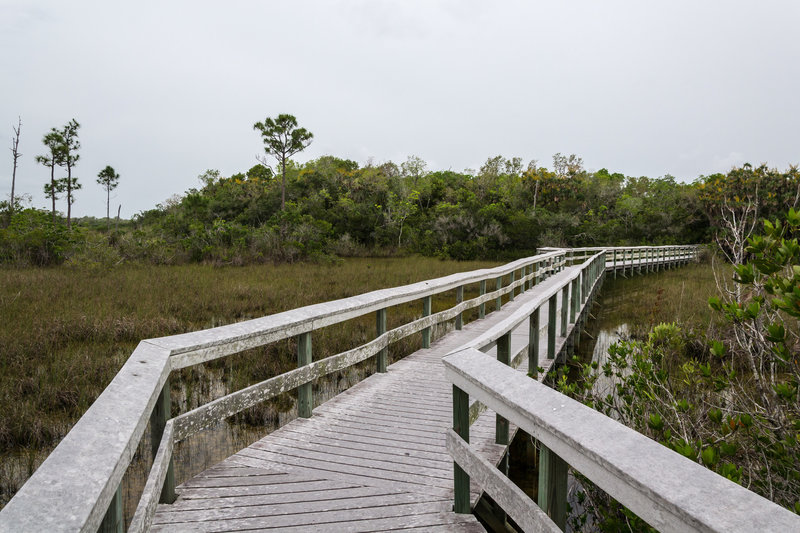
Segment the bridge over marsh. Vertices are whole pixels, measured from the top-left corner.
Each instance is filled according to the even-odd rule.
[[[142,341],[109,386],[0,514],[0,531],[124,531],[121,482],[139,444],[149,427],[154,462],[128,531],[233,531],[256,530],[307,531],[483,531],[471,510],[486,492],[524,531],[557,531],[565,528],[567,464],[573,467],[661,531],[705,531],[800,530],[799,517],[540,383],[550,368],[572,352],[605,274],[628,275],[678,267],[697,258],[695,246],[554,249],[502,266],[374,292],[198,332]],[[170,418],[169,373],[292,337],[297,341],[299,367]],[[174,444],[260,402],[296,388],[298,418],[176,487],[172,462]],[[368,314],[375,315],[375,338],[361,347],[314,361],[312,337],[315,330]],[[539,489],[536,503],[506,478],[509,441],[520,427],[539,442]],[[315,404],[312,385],[316,379],[372,359],[377,372],[325,403]],[[387,331],[387,308],[418,300],[419,318]],[[422,336],[422,349],[388,365],[388,345],[410,335]],[[443,311],[432,311],[432,297],[454,290],[455,300]],[[435,325],[452,321],[453,330],[434,340]],[[477,296],[465,300],[465,287],[476,285]],[[477,309],[478,319],[466,323],[466,312]]]

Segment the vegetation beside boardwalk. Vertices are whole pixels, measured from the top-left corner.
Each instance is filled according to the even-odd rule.
[[[505,260],[530,255],[540,246],[592,246],[677,244],[707,242],[727,223],[718,211],[753,200],[749,192],[756,191],[758,216],[771,217],[799,201],[800,175],[793,166],[786,171],[746,165],[727,173],[699,178],[694,184],[681,183],[669,176],[658,179],[626,176],[602,169],[592,173],[584,169],[579,157],[555,155],[552,171],[533,162],[524,168],[519,158],[490,157],[477,172],[428,171],[425,162],[412,157],[400,165],[391,162],[361,166],[353,161],[327,156],[302,164],[286,161],[285,205],[283,181],[262,164],[228,177],[210,169],[200,177],[200,186],[135,216],[133,220],[111,223],[97,218],[67,220],[40,209],[0,206],[0,262],[17,266],[62,264],[109,267],[122,263],[170,264],[205,263],[223,265],[325,261],[333,257],[417,254],[462,260],[475,259]]]
[[[633,338],[611,345],[606,363],[580,363],[580,380],[570,383],[563,376],[557,384],[561,391],[574,396],[598,410],[729,479],[800,514],[800,357],[800,244],[800,213],[791,208],[783,219],[763,221],[762,230],[751,230],[745,216],[743,262],[723,263],[724,267],[715,272],[715,293],[695,300],[707,304],[707,310],[694,316],[681,313],[678,320],[651,321],[649,328],[634,328]],[[581,506],[593,511],[603,531],[649,530],[648,526],[587,481],[580,497]],[[734,234],[720,235],[730,258],[736,251]],[[575,528],[583,528],[587,515],[575,518]],[[610,387],[596,387],[599,380],[611,383]],[[660,306],[660,288],[654,307]]]

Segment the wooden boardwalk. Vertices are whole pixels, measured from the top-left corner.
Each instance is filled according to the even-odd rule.
[[[445,431],[452,426],[452,387],[445,377],[441,358],[470,341],[510,314],[568,273],[570,268],[545,280],[482,320],[474,321],[434,342],[429,349],[422,349],[389,366],[387,373],[373,375],[315,409],[311,418],[298,418],[178,487],[179,499],[172,505],[159,505],[152,531],[238,531],[253,530],[362,532],[400,530],[439,531],[484,531],[474,515],[453,513],[453,461],[445,449]],[[507,447],[495,444],[495,412],[486,410],[470,428],[470,445],[493,464],[499,463]],[[527,323],[511,336],[512,357],[527,345],[528,330]],[[471,489],[473,505],[481,495],[474,483]],[[552,362],[543,357],[539,365],[548,368]],[[520,371],[527,371],[527,359],[523,356]],[[541,327],[546,329],[547,317],[543,315]],[[545,352],[543,335],[541,354]]]

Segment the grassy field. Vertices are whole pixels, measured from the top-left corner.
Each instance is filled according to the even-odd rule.
[[[52,448],[99,395],[141,339],[198,330],[270,314],[310,304],[496,265],[488,262],[457,262],[415,257],[382,259],[350,259],[331,265],[307,264],[215,268],[201,265],[173,266],[122,266],[109,270],[88,270],[61,268],[0,270],[0,459],[28,450],[31,470],[42,459],[32,451]],[[173,412],[188,409],[226,391],[214,390],[206,378],[211,371],[230,391],[296,367],[294,341],[286,341],[211,364],[182,371],[181,379],[173,380]],[[314,359],[341,352],[375,337],[373,315],[314,332]],[[422,314],[419,301],[388,310],[388,327],[394,327]],[[393,360],[415,349],[420,340],[410,339],[389,351]],[[442,295],[434,304],[434,311],[448,307],[455,301],[455,293]],[[4,501],[16,488],[4,486]],[[257,409],[244,417],[258,418]]]

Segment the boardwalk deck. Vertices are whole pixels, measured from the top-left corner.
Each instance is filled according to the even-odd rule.
[[[519,296],[482,320],[474,321],[434,342],[429,349],[422,349],[389,366],[387,373],[373,375],[314,410],[311,418],[296,419],[180,486],[178,500],[173,504],[159,506],[152,531],[234,531],[279,529],[283,531],[380,531],[402,529],[433,531],[483,531],[481,524],[471,515],[453,514],[453,462],[445,447],[445,430],[452,426],[452,387],[445,378],[442,357],[470,341],[513,312],[568,273],[569,268]],[[505,453],[505,446],[495,444],[495,413],[485,410],[470,428],[471,446],[496,465]],[[511,354],[516,354],[527,345],[528,332],[526,323],[511,338]],[[480,497],[477,486],[470,489],[473,503]],[[547,368],[552,362],[543,357],[540,365]],[[519,371],[527,371],[527,361],[525,357]],[[542,328],[546,328],[547,318],[543,312]],[[540,351],[546,353],[544,334]]]

